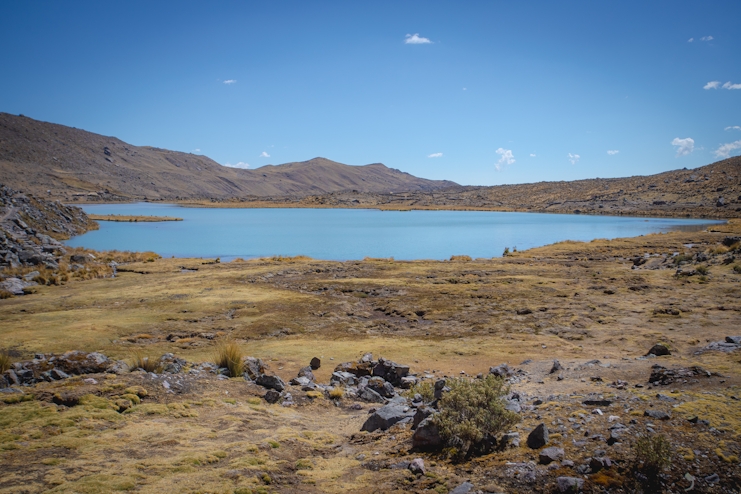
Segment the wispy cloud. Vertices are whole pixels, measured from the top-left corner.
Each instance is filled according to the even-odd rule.
[[[500,171],[505,167],[512,164],[516,161],[513,155],[512,150],[508,150],[500,147],[495,152],[501,156],[495,165],[495,170]]]
[[[270,156],[267,152],[263,151],[259,156],[259,157],[264,158],[269,158]]]
[[[737,90],[741,89],[741,83],[738,83],[734,84],[729,81],[729,82],[724,83],[722,87],[725,89],[732,90]]]
[[[731,143],[727,143],[720,146],[714,153],[718,158],[726,158],[730,157],[731,152],[738,149],[741,149],[741,139]]]
[[[238,81],[235,79],[227,79],[229,80],[224,80],[223,83],[229,85],[234,84]]]
[[[694,139],[687,137],[689,138],[674,138],[671,143],[673,146],[677,146],[677,157],[682,156],[688,155],[694,151]]]
[[[609,155],[615,155],[619,153],[619,150],[608,150],[607,153]]]
[[[568,158],[572,165],[574,165],[579,161],[580,157],[580,155],[576,154],[568,153]]]
[[[536,154],[532,153],[530,153],[530,157],[536,157]]]
[[[443,153],[441,152],[436,152],[438,153],[433,153],[428,155],[427,157],[430,158],[438,158],[443,156]]]
[[[729,90],[741,90],[741,83],[733,83],[729,81],[721,85],[720,81],[711,81],[706,84],[703,88],[706,90],[723,88]]]
[[[197,154],[201,152],[200,148],[196,148],[191,151],[191,154]]]
[[[724,130],[728,131],[729,130],[741,130],[741,126],[728,126],[730,127],[726,127]]]
[[[711,41],[715,38],[712,36],[705,36],[700,38],[701,41]]]
[[[689,44],[690,43],[694,42],[694,38],[689,38],[691,39],[688,39]]]
[[[718,89],[720,86],[720,81],[710,81],[702,88],[706,90],[714,89]]]
[[[246,169],[250,167],[250,166],[248,163],[244,162],[239,162],[235,164],[226,163],[225,166],[235,168],[239,168]]]
[[[420,37],[418,33],[413,34],[415,35],[407,34],[405,38],[405,43],[408,44],[430,44],[433,42],[429,39],[424,37]]]

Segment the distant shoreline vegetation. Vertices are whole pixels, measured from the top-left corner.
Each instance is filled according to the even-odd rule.
[[[181,218],[165,216],[151,216],[129,215],[106,215],[88,214],[89,218],[96,221],[130,222],[153,222],[176,221],[183,221],[183,219]]]

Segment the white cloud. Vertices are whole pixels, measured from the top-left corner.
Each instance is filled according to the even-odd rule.
[[[619,150],[608,150],[607,153],[609,155],[615,155],[619,153]]]
[[[264,158],[269,158],[270,156],[267,152],[263,151],[259,156],[259,157]]]
[[[530,157],[536,157],[536,154],[532,153],[531,152]]]
[[[191,154],[197,154],[201,152],[200,148],[197,148],[193,150],[192,149]]]
[[[574,165],[579,161],[580,157],[580,155],[576,154],[568,153],[568,158],[572,165]]]
[[[234,79],[230,79],[228,80],[223,81],[223,83],[229,85],[234,84],[238,81]]]
[[[682,139],[678,138],[674,138],[671,144],[678,147],[677,152],[677,157],[687,155],[694,151],[694,140],[690,137]]]
[[[433,42],[429,39],[424,37],[420,37],[418,33],[416,33],[413,35],[407,34],[405,38],[405,43],[408,44],[429,44]]]
[[[741,149],[741,139],[731,143],[727,143],[720,146],[714,153],[718,158],[727,158],[730,156],[731,152],[737,149]]]
[[[714,39],[713,36],[705,36],[700,38],[701,41],[712,41]]]
[[[513,164],[516,161],[511,150],[504,149],[500,147],[496,151],[497,154],[501,155],[500,159],[499,159],[495,165],[496,171],[501,171],[505,166]]]
[[[239,162],[235,164],[226,163],[225,166],[235,168],[239,168],[246,169],[250,167],[251,166],[247,163],[243,162]]]
[[[691,38],[687,41],[691,43],[694,41],[694,38]]]
[[[710,81],[712,82],[709,82],[702,88],[706,90],[713,89],[718,89],[720,86],[720,81]]]
[[[720,81],[711,81],[706,84],[703,88],[707,90],[712,89],[717,89],[721,88],[729,90],[741,90],[741,83],[733,83],[729,81],[725,83],[721,86]]]
[[[467,88],[465,87],[462,88],[463,91],[467,91]]]
[[[726,82],[722,87],[725,89],[732,90],[737,90],[741,89],[741,83],[733,84],[729,81],[730,82]]]
[[[428,155],[427,157],[430,158],[438,158],[443,156],[443,153],[441,152],[437,152],[439,153],[433,153]]]
[[[728,126],[730,127],[726,127],[724,130],[728,131],[729,130],[741,130],[741,126]]]

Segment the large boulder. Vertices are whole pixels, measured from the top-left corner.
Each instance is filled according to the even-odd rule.
[[[412,420],[413,412],[410,412],[408,407],[397,404],[390,404],[380,408],[368,418],[361,428],[362,431],[372,432],[376,430],[386,430],[393,425],[400,422]]]
[[[345,362],[337,365],[334,371],[337,372],[344,372],[349,373],[357,377],[371,376],[373,367],[373,362]]]
[[[439,450],[444,445],[439,430],[434,421],[434,415],[431,415],[420,422],[417,427],[413,435],[412,440],[413,448],[418,450],[429,451]]]
[[[506,379],[512,376],[514,372],[508,365],[506,362],[497,366],[489,368],[489,373],[499,378]]]
[[[282,392],[286,386],[284,382],[280,377],[276,376],[263,374],[259,376],[255,381],[256,384],[264,387],[269,389],[273,389],[279,392]]]
[[[539,464],[547,465],[555,461],[563,460],[564,454],[564,449],[556,447],[549,447],[545,448],[539,452]]]
[[[354,385],[357,381],[356,376],[350,372],[340,371],[336,371],[331,374],[330,380],[330,384],[335,385],[340,385],[349,386]]]
[[[540,448],[544,446],[548,443],[549,439],[549,433],[548,429],[544,423],[540,423],[536,428],[532,430],[527,439],[527,445],[532,449],[536,449]]]
[[[395,386],[400,386],[402,383],[401,379],[409,375],[410,366],[399,364],[381,357],[372,369],[372,375],[375,376],[380,377],[389,382]]]
[[[366,386],[385,398],[389,398],[393,397],[396,393],[394,388],[392,384],[386,381],[380,377],[372,377],[368,382]]]
[[[266,370],[264,365],[262,361],[258,358],[251,357],[247,357],[243,359],[244,377],[250,379],[248,380],[256,381],[259,376],[264,374]]]
[[[69,351],[54,360],[54,367],[58,368],[68,374],[75,375],[106,372],[109,366],[113,364],[105,355],[96,352],[88,353],[80,351]]]

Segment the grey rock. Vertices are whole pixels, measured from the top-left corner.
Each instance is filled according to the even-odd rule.
[[[437,400],[441,399],[443,394],[446,390],[446,383],[445,379],[440,379],[435,382],[434,387],[434,398]]]
[[[705,482],[712,484],[718,483],[720,480],[720,476],[716,473],[712,473],[714,474],[704,477]]]
[[[314,381],[315,377],[312,371],[312,367],[310,366],[306,366],[301,369],[298,373],[298,377],[304,377],[310,380],[310,381]]]
[[[518,432],[510,432],[502,435],[501,439],[499,443],[499,448],[503,450],[509,448],[518,448],[520,445],[520,436]]]
[[[494,367],[490,367],[489,373],[497,377],[504,379],[508,378],[512,376],[514,372],[506,363],[504,363]]]
[[[280,400],[281,396],[280,392],[274,389],[270,389],[265,393],[264,398],[268,403],[272,404],[276,403]]]
[[[65,379],[71,376],[68,375],[68,374],[61,370],[56,368],[55,368],[50,371],[49,372],[49,376],[54,380],[58,380]]]
[[[422,406],[418,407],[413,418],[412,425],[412,430],[416,429],[420,423],[428,417],[437,413],[434,409],[428,406]]]
[[[415,385],[417,384],[418,380],[416,377],[412,376],[406,376],[400,379],[400,387],[404,389],[410,389]]]
[[[279,392],[282,392],[286,386],[284,382],[280,377],[276,376],[266,375],[264,374],[259,376],[255,381],[256,384],[262,386],[266,388],[273,389]]]
[[[527,439],[527,445],[532,449],[536,449],[540,448],[544,446],[548,443],[549,439],[549,432],[547,427],[544,423],[540,423],[536,428],[532,430]]]
[[[660,344],[656,344],[648,351],[647,355],[664,356],[671,355],[671,353],[669,349],[664,345]]]
[[[307,386],[309,385],[313,382],[306,377],[300,376],[301,377],[292,378],[294,379],[290,380],[289,384],[296,386]]]
[[[131,371],[130,367],[128,363],[122,360],[119,360],[114,362],[111,366],[108,367],[107,372],[110,373],[120,375],[125,374]]]
[[[741,336],[726,336],[725,338],[725,342],[737,345],[741,345]]]
[[[161,357],[159,362],[160,366],[165,373],[176,374],[181,372],[183,368],[187,363],[185,360],[177,357],[171,353],[166,353]]]
[[[347,386],[353,385],[358,381],[355,375],[351,373],[343,371],[336,371],[331,374],[330,383],[335,384],[339,384]]]
[[[321,366],[321,360],[317,357],[313,357],[310,362],[310,366],[312,370],[316,370],[320,368]]]
[[[365,431],[372,432],[376,430],[386,430],[393,425],[399,422],[412,419],[412,413],[409,412],[408,407],[396,404],[389,404],[379,409],[368,418],[361,428],[361,431]]]
[[[386,403],[386,399],[377,392],[369,387],[366,387],[361,389],[358,393],[358,397],[363,400],[374,403],[382,403],[380,404]]]
[[[408,468],[413,474],[418,475],[425,475],[426,471],[423,459],[421,458],[416,458],[410,462]]]
[[[574,494],[582,491],[584,480],[579,478],[571,477],[558,477],[556,480],[557,488],[560,493]]]
[[[611,460],[606,457],[592,457],[589,463],[589,466],[592,472],[595,473],[603,469],[607,469],[611,468],[612,464]]]
[[[473,484],[469,482],[463,482],[463,483],[454,488],[453,490],[448,493],[450,494],[467,494],[471,492],[474,488]]]
[[[550,369],[549,374],[552,374],[560,371],[564,369],[558,360],[554,360],[553,363],[551,370]]]
[[[366,386],[377,393],[385,398],[389,398],[393,397],[396,393],[392,384],[386,381],[380,377],[372,377],[368,382]]]
[[[547,465],[555,461],[563,459],[564,455],[564,451],[562,448],[554,447],[545,448],[539,452],[539,464]]]
[[[647,410],[645,411],[644,412],[644,416],[650,417],[650,418],[658,420],[667,420],[671,419],[671,415],[669,413],[659,410]]]
[[[505,409],[512,412],[516,413],[520,413],[521,411],[521,406],[519,402],[520,401],[512,400],[505,400]]]

